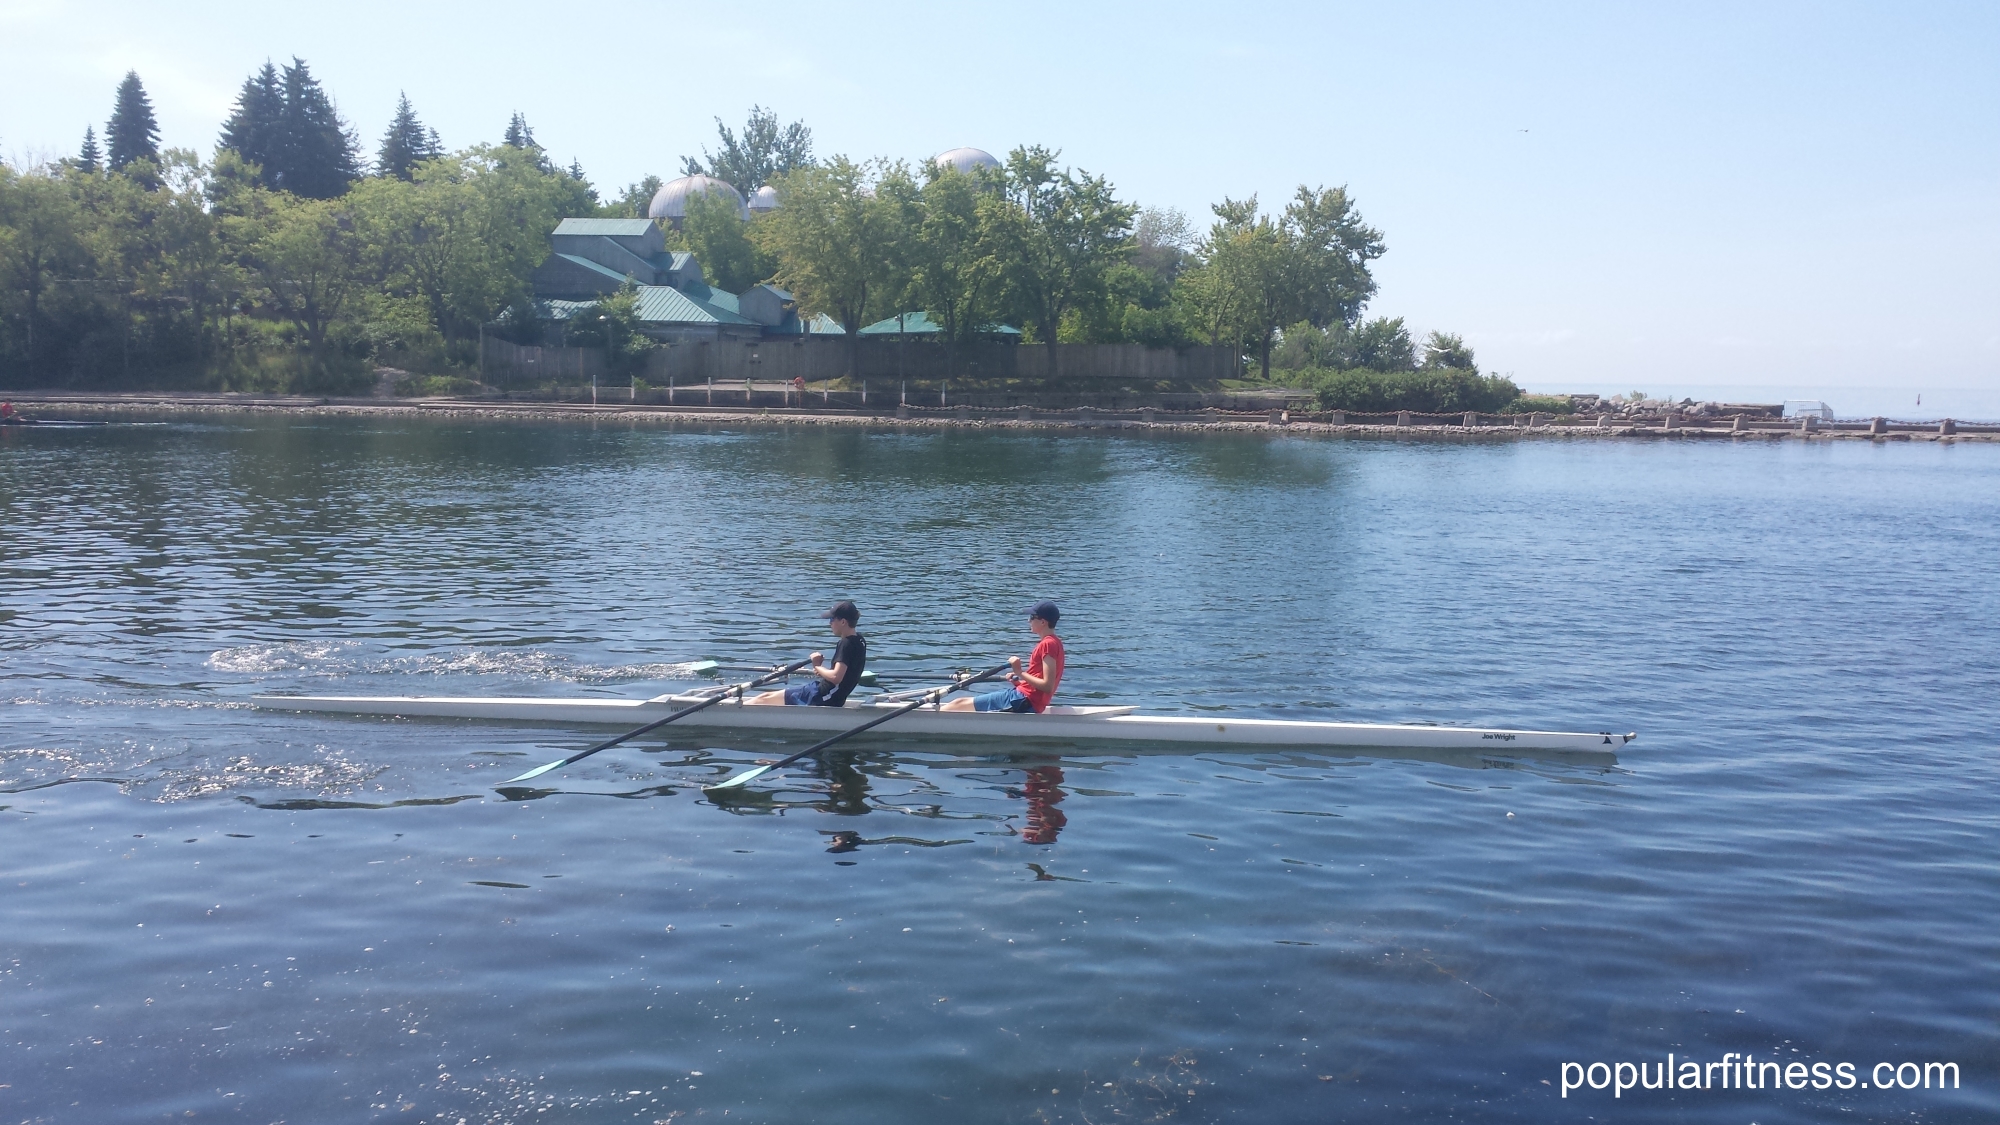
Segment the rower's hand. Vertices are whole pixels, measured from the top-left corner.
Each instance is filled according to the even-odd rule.
[[[1018,656],[1013,656],[1009,658],[1009,662],[1014,673],[1018,676],[1022,671],[1023,660]]]
[[[817,651],[810,654],[809,660],[814,667],[818,668],[822,666],[824,658],[822,653]]]

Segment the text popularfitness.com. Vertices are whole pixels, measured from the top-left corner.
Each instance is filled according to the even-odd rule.
[[[1559,1074],[1562,1097],[1567,1098],[1573,1090],[1611,1090],[1615,1099],[1629,1090],[1746,1090],[1959,1089],[1960,1069],[1956,1062],[1881,1062],[1863,1071],[1855,1063],[1760,1061],[1752,1054],[1725,1053],[1718,1062],[1678,1059],[1670,1052],[1664,1062],[1561,1063]]]

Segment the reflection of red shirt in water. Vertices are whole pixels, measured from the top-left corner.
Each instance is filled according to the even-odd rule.
[[[1052,844],[1066,823],[1066,816],[1057,806],[1066,796],[1060,786],[1064,779],[1061,769],[1055,766],[1036,766],[1027,769],[1022,791],[1028,805],[1025,829],[1021,839],[1030,844]]]
[[[1043,713],[1049,705],[1062,677],[1065,664],[1065,653],[1061,639],[1052,633],[1041,638],[1032,652],[1026,667],[1026,672],[1038,678],[1046,677],[1048,682],[1047,690],[1035,688],[1024,680],[1015,680],[1016,687],[1030,702],[1036,714]]]

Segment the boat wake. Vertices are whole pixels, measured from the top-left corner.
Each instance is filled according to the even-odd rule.
[[[356,675],[445,676],[492,676],[589,685],[695,678],[694,662],[651,662],[616,665],[595,664],[539,649],[468,648],[405,656],[383,656],[369,652],[371,647],[357,642],[292,642],[247,645],[217,650],[204,663],[211,671],[262,675],[286,673],[339,679]]]

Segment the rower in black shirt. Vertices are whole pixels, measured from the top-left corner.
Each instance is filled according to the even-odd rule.
[[[858,609],[852,601],[842,600],[821,616],[828,620],[830,629],[838,639],[830,665],[821,653],[815,652],[810,655],[813,677],[812,682],[762,694],[744,701],[754,705],[789,705],[842,706],[858,682],[865,667],[867,642],[857,631]]]

